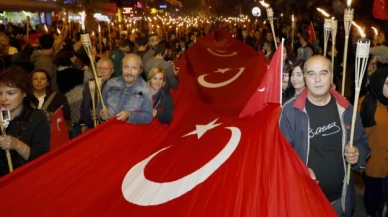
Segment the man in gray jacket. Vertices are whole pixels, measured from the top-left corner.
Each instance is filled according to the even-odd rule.
[[[331,87],[333,79],[333,74],[329,60],[322,56],[313,56],[304,64],[304,77],[307,88],[298,96],[288,101],[283,107],[280,118],[280,129],[301,159],[309,169],[311,177],[318,182],[323,192],[326,196],[339,216],[351,217],[354,205],[355,193],[353,177],[351,175],[349,185],[346,185],[347,163],[351,164],[353,170],[365,169],[366,161],[369,154],[368,140],[361,123],[359,115],[357,114],[353,146],[351,148],[349,143],[353,109],[355,109],[349,102]]]

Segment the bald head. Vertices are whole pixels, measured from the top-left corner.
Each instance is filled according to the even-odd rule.
[[[123,58],[122,63],[122,74],[126,84],[128,86],[132,85],[137,82],[139,76],[143,69],[141,57],[139,55],[133,54],[128,54]]]
[[[313,56],[312,56],[305,62],[304,67],[304,72],[307,73],[308,67],[309,66],[314,63],[317,63],[318,62],[325,65],[327,64],[329,66],[330,72],[332,67],[331,63],[329,59],[321,55],[315,55]]]
[[[316,55],[309,58],[304,66],[304,77],[306,86],[308,90],[308,97],[311,102],[316,105],[321,106],[325,104],[330,97],[329,89],[333,80],[333,74],[331,69],[331,65],[330,61],[326,58],[320,55]],[[323,101],[319,99],[324,99]],[[323,104],[319,104],[323,102]]]
[[[139,67],[142,68],[143,68],[142,61],[141,57],[138,55],[133,53],[129,53],[131,54],[128,54],[123,58],[122,63],[123,64],[127,61],[129,60],[134,61],[139,64]]]

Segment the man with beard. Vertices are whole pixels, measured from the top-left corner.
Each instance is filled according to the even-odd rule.
[[[101,109],[101,104],[99,104],[99,113],[100,117],[103,121],[116,116],[117,120],[124,121],[128,123],[141,124],[147,124],[151,122],[153,118],[153,114],[152,97],[150,87],[143,79],[139,77],[143,69],[141,58],[135,54],[128,54],[123,58],[122,65],[122,76],[110,79],[105,86],[103,90],[102,96],[106,106],[106,109]]]
[[[160,41],[160,39],[158,35],[156,34],[150,34],[148,38],[149,49],[148,50],[144,55],[142,59],[142,62],[144,66],[146,65],[149,60],[153,58],[155,51],[156,44],[157,45]]]

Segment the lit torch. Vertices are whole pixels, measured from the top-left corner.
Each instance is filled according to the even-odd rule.
[[[275,41],[275,46],[277,49],[276,37],[274,27],[274,22],[273,24],[274,16],[273,18],[274,13],[272,8],[271,8],[269,4],[265,3],[264,1],[260,1],[261,5],[265,7],[266,8],[267,16],[268,20],[269,20],[273,35],[273,37]]]
[[[348,45],[350,30],[354,15],[354,8],[353,10],[350,6],[351,4],[351,0],[348,0],[347,3],[347,7],[344,12],[344,21],[345,39],[344,52],[343,61],[343,65],[342,82],[342,86],[341,93],[343,97],[344,95],[345,85],[346,75],[347,57]]]
[[[362,84],[363,79],[366,69],[370,51],[370,41],[364,37],[366,37],[366,36],[364,32],[362,30],[356,23],[352,21],[352,24],[357,27],[362,37],[362,39],[357,41],[356,55],[355,66],[355,90],[354,105],[358,105],[358,103],[360,91]],[[351,148],[353,147],[355,123],[356,121],[357,109],[353,108],[353,112],[351,130],[349,144]],[[351,166],[352,165],[348,164],[347,171],[347,184],[349,184]]]
[[[81,41],[86,52],[90,60],[91,65],[94,76],[94,78],[96,82],[98,96],[102,104],[103,109],[105,109],[105,105],[103,100],[102,97],[101,91],[101,87],[98,83],[98,77],[96,71],[94,62],[95,62],[91,52],[91,44],[90,35],[87,33],[85,33],[85,27],[84,23],[85,19],[85,12],[81,12],[83,13],[80,13],[81,17],[81,24],[82,28]]]
[[[332,19],[326,19],[325,17],[324,21],[324,51],[323,55],[326,57],[327,50],[327,46],[328,40],[329,39],[332,27]],[[326,17],[330,17],[330,15],[325,11],[319,8],[316,9],[323,14]]]

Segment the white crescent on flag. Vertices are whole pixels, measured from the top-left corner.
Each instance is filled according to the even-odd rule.
[[[238,54],[238,52],[234,52],[227,54],[223,54],[227,51],[217,50],[217,53],[213,51],[209,48],[206,49],[211,53],[216,56],[223,57],[229,57],[234,56]]]
[[[59,124],[62,120],[62,118],[57,118],[56,121],[56,126],[58,130],[59,132],[60,130]]]
[[[211,160],[199,169],[190,174],[175,181],[159,183],[147,179],[144,174],[144,170],[148,163],[159,153],[171,147],[171,146],[162,149],[156,152],[144,160],[135,165],[129,170],[124,179],[122,185],[122,192],[125,199],[131,203],[142,206],[149,206],[162,204],[168,202],[185,194],[201,183],[207,180],[233,153],[239,144],[241,137],[241,132],[239,128],[235,127],[226,127],[224,128],[230,130],[232,134],[228,142],[224,148]],[[219,126],[220,124],[213,125],[217,120],[217,119],[207,125],[197,125],[197,130],[185,135],[186,136],[198,134],[198,140],[205,132]]]
[[[241,67],[240,69],[239,67],[239,72],[234,76],[230,79],[222,82],[216,83],[211,83],[205,80],[205,77],[210,74],[205,74],[198,77],[198,83],[204,87],[211,88],[217,88],[225,86],[233,82],[234,81],[244,72],[245,68],[246,67]],[[219,72],[223,73],[219,68],[219,70],[215,72]]]

